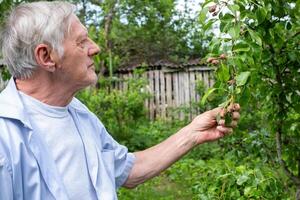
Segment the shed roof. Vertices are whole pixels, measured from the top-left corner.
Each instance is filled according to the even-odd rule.
[[[165,67],[173,69],[179,69],[189,67],[202,66],[201,59],[194,59],[183,63],[177,63],[166,60],[159,60],[155,62],[149,63],[140,63],[124,66],[122,66],[116,70],[117,72],[124,73],[131,71],[132,71],[135,69],[141,68],[145,68],[149,70],[152,69],[161,69],[161,67]]]

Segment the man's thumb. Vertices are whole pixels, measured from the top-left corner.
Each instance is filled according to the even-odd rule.
[[[212,108],[211,112],[214,117],[216,117],[219,113],[221,117],[224,116],[224,108],[220,107],[218,107],[213,109]]]

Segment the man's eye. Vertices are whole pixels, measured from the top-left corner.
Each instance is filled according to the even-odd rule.
[[[84,40],[78,43],[78,45],[79,47],[84,48],[85,46],[85,40]]]

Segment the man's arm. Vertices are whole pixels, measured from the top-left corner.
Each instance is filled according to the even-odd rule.
[[[187,153],[193,148],[198,145],[209,141],[213,141],[223,137],[223,136],[232,132],[232,128],[231,127],[235,127],[239,118],[239,105],[235,104],[235,105],[229,108],[232,113],[233,120],[230,127],[226,127],[224,120],[220,120],[218,124],[216,118],[219,113],[223,114],[224,111],[220,108],[217,108],[206,112],[196,117],[192,122],[164,141],[146,150],[134,153],[136,157],[136,160],[127,180],[123,186],[128,188],[132,188],[159,174],[170,166],[182,157]]]

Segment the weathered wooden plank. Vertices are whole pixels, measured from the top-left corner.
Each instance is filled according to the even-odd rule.
[[[169,114],[170,109],[172,109],[173,105],[172,95],[173,91],[172,90],[172,77],[171,73],[165,73],[166,81],[166,103],[167,117],[171,116]]]
[[[128,74],[123,74],[123,89],[124,91],[128,90]]]
[[[155,82],[154,86],[155,94],[155,117],[158,116],[160,116],[161,112],[160,107],[161,102],[160,99],[160,79],[159,72],[160,74],[159,70],[154,70],[154,74]]]
[[[186,94],[187,100],[187,104],[189,108],[189,112],[188,115],[190,120],[192,116],[192,109],[191,111],[192,102],[191,97],[192,99],[191,94],[191,89],[192,91],[190,79],[190,74],[187,70],[186,73],[186,87],[187,89]]]
[[[165,91],[166,87],[165,83],[166,84],[164,73],[161,69],[160,72],[160,92],[161,108],[161,116],[162,118],[166,118],[166,93]]]
[[[192,66],[194,67],[189,67],[188,70],[191,71],[211,71],[215,69],[214,67],[199,66]]]
[[[119,90],[123,90],[123,81],[124,83],[123,79],[122,74],[120,74],[119,77]]]
[[[183,105],[188,104],[192,101],[200,101],[201,97],[200,98],[195,89],[196,87],[196,82],[202,79],[207,87],[211,87],[214,84],[213,69],[192,67],[185,70],[179,69],[180,70],[167,71],[163,69],[159,70],[149,71],[145,72],[143,76],[147,78],[149,82],[147,88],[154,97],[145,101],[145,105],[149,111],[149,116],[152,121],[158,116],[165,117],[172,117],[168,113],[171,107],[175,108]],[[114,84],[114,88],[118,88],[121,90],[128,90],[128,78],[132,77],[132,74],[128,73],[129,74],[118,74],[121,81]],[[194,117],[197,111],[191,109],[191,116]],[[183,117],[183,114],[178,117]]]
[[[117,79],[115,87],[115,89],[120,90],[120,86],[119,88],[120,84],[120,79],[118,74],[116,75]]]
[[[209,77],[207,71],[205,71],[201,74],[203,74],[203,80],[206,86],[207,85],[209,88]]]
[[[189,84],[190,88],[191,106],[192,107],[193,104],[196,100],[196,87],[195,76],[195,72],[193,71],[192,70],[189,74]],[[197,112],[195,108],[191,108],[191,114],[191,118],[194,118],[196,113]]]
[[[149,100],[149,105],[150,119],[153,120],[154,118],[154,108],[155,110],[154,105],[154,75],[153,71],[149,71],[149,85],[151,97]]]
[[[196,71],[198,72],[194,75],[196,75],[196,79],[195,80],[196,82],[203,81],[202,72],[203,71]],[[196,94],[196,101],[199,102],[201,97],[200,98],[199,94]]]
[[[182,72],[178,72],[180,73],[177,73],[178,83],[178,106],[181,106],[184,100],[183,99],[184,96],[182,88],[182,81],[183,83],[182,78]]]
[[[190,99],[191,101],[195,101],[196,87],[195,76],[195,72],[193,71],[191,72],[189,72],[189,79],[190,95]]]
[[[189,80],[189,76],[188,72],[184,72],[183,75],[183,79],[184,83],[183,81],[184,91],[184,104],[189,105],[190,103],[190,87]]]
[[[215,83],[214,80],[214,73],[213,72],[215,71],[210,70],[206,72],[209,74],[209,87],[213,87],[214,83]]]
[[[145,93],[148,92],[149,88],[149,74],[150,73],[146,72],[142,74],[142,78],[148,81],[148,82],[143,89]],[[150,118],[149,112],[150,106],[149,99],[146,99],[144,103],[144,105],[148,112],[148,117]]]
[[[172,73],[173,85],[173,90],[174,94],[173,99],[173,105],[174,107],[178,107],[179,105],[179,92],[178,88],[179,90],[178,73],[176,72],[174,73]]]
[[[184,78],[184,72],[179,72],[178,75],[178,79],[179,85],[178,83],[179,89],[178,87],[179,93],[179,105],[180,107],[184,105],[185,101],[184,103],[185,99],[185,90],[184,83],[185,85],[184,81],[185,83]],[[180,119],[184,119],[184,114],[181,110],[179,113],[179,117]]]

